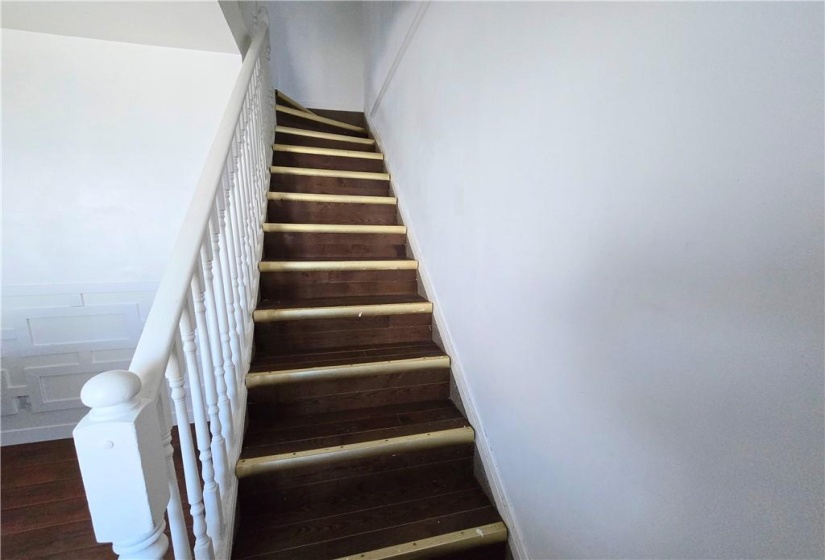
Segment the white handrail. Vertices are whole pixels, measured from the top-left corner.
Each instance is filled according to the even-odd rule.
[[[82,387],[81,400],[91,409],[74,430],[74,438],[97,542],[110,542],[122,559],[161,559],[170,545],[164,531],[168,517],[175,557],[182,560],[228,558],[231,550],[238,482],[233,470],[240,452],[246,408],[246,387],[243,382],[251,355],[253,327],[252,314],[257,298],[266,198],[275,127],[274,93],[269,76],[269,40],[266,10],[262,9],[248,50],[210,150],[128,371],[111,371],[98,374]],[[192,529],[188,530],[173,455],[181,453]],[[173,449],[171,408],[178,422],[179,449]]]
[[[186,301],[195,262],[198,257],[203,233],[209,220],[217,191],[220,186],[226,158],[230,154],[238,120],[242,110],[249,82],[268,35],[268,25],[263,24],[256,32],[237,79],[215,137],[208,153],[205,165],[193,195],[193,201],[187,212],[169,260],[174,266],[167,269],[160,284],[130,365],[130,370],[138,375],[143,385],[140,397],[150,397],[156,394],[162,379],[171,346],[178,327],[177,319]]]

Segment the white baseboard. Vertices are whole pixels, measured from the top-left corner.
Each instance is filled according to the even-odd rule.
[[[3,431],[0,437],[0,445],[4,446],[63,439],[67,439],[72,437],[72,431],[75,427],[77,423],[69,423],[71,424],[54,425]]]
[[[389,155],[384,150],[380,136],[367,118],[368,124],[380,151],[385,154],[385,164],[391,178],[391,187],[398,201],[398,210],[407,229],[408,242],[413,255],[419,262],[418,272],[427,297],[433,304],[433,319],[445,350],[451,358],[451,367],[458,391],[468,419],[474,428],[476,435],[475,443],[497,507],[508,528],[509,536],[508,543],[516,560],[527,560],[528,558],[520,528],[505,492],[499,468],[492,451],[488,437],[477,411],[477,407],[470,388],[468,377],[463,368],[448,325],[441,311],[437,291],[430,277],[426,262],[416,238],[414,222],[406,211],[402,194],[396,187],[396,183],[389,161]]]

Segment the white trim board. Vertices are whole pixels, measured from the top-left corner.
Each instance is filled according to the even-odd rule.
[[[500,471],[494,457],[488,437],[477,411],[477,407],[466,374],[446,320],[441,311],[437,291],[430,278],[426,261],[415,236],[416,228],[405,208],[402,193],[395,186],[399,178],[391,169],[391,157],[385,150],[380,137],[367,116],[367,123],[380,151],[385,154],[385,164],[390,175],[390,184],[393,196],[397,198],[397,207],[403,223],[407,226],[407,239],[414,258],[419,262],[418,270],[424,292],[433,305],[433,318],[445,350],[451,359],[451,368],[462,403],[469,421],[475,429],[475,441],[496,505],[508,528],[509,534],[508,541],[512,552],[516,560],[529,560],[521,530],[506,495]]]
[[[73,423],[34,427],[3,431],[0,435],[0,445],[4,446],[32,443],[71,438],[73,430],[78,422]]]
[[[365,117],[372,117],[375,113],[380,105],[386,92],[387,91],[402,60],[430,4],[431,0],[424,1],[415,15],[402,43],[398,50],[377,94],[372,106],[369,111],[365,111]]]

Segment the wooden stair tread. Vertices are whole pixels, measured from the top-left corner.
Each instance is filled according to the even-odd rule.
[[[366,137],[368,132],[360,125],[355,125],[333,118],[321,115],[318,110],[310,109],[314,112],[307,112],[284,105],[276,104],[276,111],[279,113],[277,121],[289,123],[297,128],[301,128],[322,130],[359,137]]]
[[[268,547],[259,540],[254,554],[255,558],[274,560],[288,559],[317,560],[348,557],[391,546],[404,544],[444,534],[498,522],[500,518],[492,506],[483,504],[486,499],[482,492],[459,492],[436,498],[425,498],[408,503],[387,505],[379,510],[367,510],[346,524],[348,531],[336,531],[321,522],[307,529],[315,539],[308,543],[306,537],[299,537],[294,541],[284,539],[272,542],[273,549],[262,552]],[[240,546],[237,558],[250,558]],[[330,536],[324,539],[324,533]],[[252,539],[243,539],[246,543]]]
[[[256,356],[251,365],[250,372],[257,372],[306,367],[319,367],[339,365],[354,363],[369,363],[395,359],[437,356],[445,354],[433,341],[428,341],[417,344],[390,344],[371,347],[349,347],[321,352],[313,351],[273,356]]]
[[[476,488],[451,492],[434,496],[420,497],[397,503],[389,503],[370,509],[330,516],[279,527],[267,527],[245,533],[244,545],[236,549],[238,557],[281,551],[294,553],[293,558],[306,558],[313,553],[320,554],[323,549],[340,550],[337,554],[371,550],[374,545],[368,539],[374,533],[391,530],[404,534],[405,539],[392,540],[386,539],[381,544],[387,546],[433,536],[430,531],[421,531],[427,521],[442,518],[454,518],[456,523],[462,515],[492,510],[488,500],[481,490]],[[360,542],[354,538],[362,535]],[[349,546],[344,544],[349,539]],[[368,543],[369,548],[362,548]]]
[[[448,404],[443,400],[422,401],[335,412],[312,414],[287,418],[283,418],[277,408],[264,403],[250,402],[248,410],[249,412],[250,424],[247,430],[247,434],[252,434],[259,431],[269,431],[277,424],[276,428],[294,428],[318,425],[357,422],[376,415],[381,416],[392,413],[400,415],[409,414],[425,411],[449,408]]]
[[[240,497],[253,515],[244,520],[243,527],[245,531],[254,532],[263,527],[276,527],[313,519],[372,509],[387,503],[399,503],[419,498],[436,496],[455,491],[462,491],[477,488],[478,485],[473,476],[472,458],[465,457],[397,469],[389,469],[371,473],[358,473],[353,476],[266,491],[262,491],[254,480],[242,480],[239,490]]]
[[[363,196],[390,196],[389,181],[378,181],[370,179],[361,179],[326,177],[316,177],[282,174],[272,174],[270,180],[271,191],[322,194],[343,194]]]
[[[386,172],[381,152],[368,152],[361,150],[337,150],[336,154],[332,148],[314,148],[296,145],[274,144],[278,148],[274,153],[272,161],[274,166],[322,169],[345,171],[344,170],[380,173]],[[309,150],[329,150],[319,153],[310,153]],[[356,154],[363,154],[359,158]],[[303,147],[304,151],[300,151]]]
[[[270,262],[295,262],[299,263],[303,262],[310,263],[337,262],[356,262],[373,263],[371,262],[382,263],[388,261],[399,261],[403,263],[415,263],[417,259],[401,257],[392,259],[368,257],[316,257],[298,256],[285,259],[268,257],[260,262],[266,267],[265,263]]]
[[[335,110],[331,109],[315,108],[308,108],[308,110],[320,116],[321,116],[357,126],[366,127],[366,117],[364,112],[358,111]]]
[[[380,295],[358,296],[347,296],[327,298],[285,299],[271,299],[259,301],[256,310],[283,309],[359,306],[410,303],[424,303],[429,300],[418,295]]]
[[[244,447],[241,457],[245,458],[296,452],[403,436],[469,426],[465,418],[450,401],[436,401],[416,410],[404,405],[393,405],[368,409],[360,409],[358,414],[350,413],[307,415],[304,425],[284,426],[276,419],[264,424],[260,414],[256,415],[255,428],[249,430],[244,441]],[[255,415],[250,410],[250,419]],[[250,403],[251,410],[255,403]]]

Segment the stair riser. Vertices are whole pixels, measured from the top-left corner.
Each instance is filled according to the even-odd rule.
[[[362,138],[368,137],[365,133],[356,132],[335,126],[318,122],[278,111],[277,114],[277,125],[284,126],[330,133],[346,135]]]
[[[255,446],[244,452],[236,467],[237,477],[250,477],[270,472],[296,470],[314,466],[333,464],[350,460],[367,459],[421,450],[455,446],[474,442],[474,430],[466,424],[466,419],[460,418],[446,421],[429,423],[419,426],[403,426],[392,429],[376,431],[374,439],[363,440],[364,434],[347,435],[321,439],[335,442],[330,445],[316,445],[315,440],[298,442],[294,448],[280,453],[268,452],[284,446]]]
[[[389,181],[381,180],[302,176],[282,174],[272,174],[270,190],[277,192],[293,192],[302,193],[356,195],[369,196],[390,196]]]
[[[396,503],[443,494],[447,492],[469,490],[476,486],[472,483],[473,469],[472,461],[466,458],[421,466],[417,468],[392,470],[374,475],[356,476],[263,494],[256,485],[242,479],[239,488],[239,498],[255,512],[257,516],[246,518],[240,526],[252,529],[269,526],[274,524],[287,525],[310,519],[370,509],[389,503]],[[323,499],[333,494],[341,496],[341,500],[330,502]]]
[[[251,370],[256,372],[289,369],[347,365],[347,364],[388,360],[412,359],[421,357],[444,356],[443,351],[429,343],[425,343],[426,349],[420,344],[399,347],[390,352],[374,349],[331,351],[307,355],[301,354],[286,354],[266,357],[258,354]]]
[[[328,350],[350,345],[367,347],[378,344],[394,344],[426,342],[432,339],[432,332],[430,326],[403,327],[394,328],[362,329],[352,332],[335,331],[312,336],[281,338],[274,336],[269,336],[264,325],[256,325],[255,341],[258,348],[265,348],[270,351],[274,348],[282,348],[286,351],[303,351]]]
[[[292,153],[290,152],[275,151],[273,158],[273,165],[280,166],[298,167],[318,169],[362,171],[369,172],[385,172],[383,160],[349,157],[341,157],[326,155]]]
[[[261,286],[277,287],[301,284],[332,283],[338,284],[384,282],[415,282],[417,277],[416,270],[381,270],[349,271],[338,271],[262,272],[261,277]]]
[[[397,469],[410,468],[439,462],[464,459],[472,460],[475,448],[471,443],[453,446],[371,458],[343,461],[333,465],[316,465],[294,470],[262,474],[239,480],[242,493],[252,492],[261,493],[280,491],[301,486],[335,480],[340,480],[375,473],[385,473]]]
[[[355,204],[339,203],[289,201],[276,200],[268,202],[267,221],[271,223],[322,224],[384,225],[398,225],[397,207],[390,205]]]
[[[366,118],[362,112],[354,111],[346,111],[327,109],[321,109],[309,107],[312,112],[319,116],[335,120],[341,122],[361,127],[365,129],[367,128]]]
[[[351,433],[390,429],[399,425],[448,420],[460,417],[460,413],[453,407],[445,407],[441,409],[426,408],[430,403],[424,403],[421,410],[411,410],[402,414],[394,414],[390,412],[379,417],[369,415],[368,411],[360,411],[364,414],[358,422],[351,419],[343,424],[334,426],[338,429],[330,431],[330,422],[311,423],[296,430],[295,426],[282,427],[286,419],[274,420],[272,414],[260,415],[254,413],[264,409],[265,404],[253,403],[250,407],[250,419],[254,419],[255,423],[250,426],[247,434],[256,442],[265,441],[277,445],[300,442],[330,435],[337,435],[344,436]],[[301,419],[287,419],[286,424],[291,420],[300,423]]]
[[[249,389],[249,396],[250,402],[265,402],[282,405],[296,403],[310,398],[315,399],[329,398],[334,400],[341,395],[355,392],[379,390],[449,382],[450,372],[448,368],[435,369],[366,376],[323,381],[305,381],[280,385],[255,387]]]
[[[431,314],[418,314],[372,317],[255,323],[255,341],[257,352],[262,355],[310,350],[323,350],[351,346],[370,346],[378,344],[392,344],[426,342],[431,340]]]
[[[275,470],[289,470],[309,464],[316,464],[320,462],[336,462],[352,456],[353,451],[363,458],[407,451],[411,449],[410,445],[418,445],[422,448],[430,448],[461,443],[454,435],[449,441],[439,441],[438,436],[428,436],[422,437],[416,426],[399,426],[397,422],[393,426],[381,427],[368,431],[375,439],[369,442],[363,442],[363,434],[352,434],[347,432],[312,436],[307,430],[308,438],[296,441],[289,441],[245,448],[244,453],[255,453],[255,458],[247,458],[239,463],[238,473],[243,476],[250,476]],[[458,432],[465,436],[461,441],[472,437],[472,430],[467,430],[467,421],[463,418],[447,418],[425,423],[424,428],[431,432],[451,433]],[[326,449],[328,453],[314,454],[316,449]],[[398,440],[407,440],[404,444],[390,443]],[[427,440],[422,444],[417,444],[411,440]],[[359,445],[367,447],[357,450],[352,450]]]
[[[350,142],[317,138],[307,137],[295,134],[278,133],[275,139],[275,143],[280,144],[336,149],[356,151],[372,152],[376,152],[375,144],[365,144]]]
[[[382,406],[449,399],[450,387],[448,382],[443,383],[375,390],[326,397],[310,398],[281,405],[281,413],[284,418],[303,416],[309,414],[320,414],[355,410]]]
[[[456,509],[467,511],[487,507],[486,496],[476,491],[456,494],[461,497],[447,501],[437,498],[415,500],[410,503],[385,505],[368,512],[360,512],[356,519],[350,519],[344,516],[329,521],[333,526],[326,525],[326,521],[317,520],[315,524],[316,531],[308,531],[296,536],[292,527],[269,528],[262,530],[258,539],[254,534],[248,534],[246,547],[238,550],[238,554],[252,556],[272,552],[272,548],[265,539],[271,539],[276,542],[289,540],[290,546],[305,546],[311,548],[317,543],[318,536],[317,532],[323,531],[324,539],[347,538],[351,533],[368,530],[372,527],[382,527],[385,523],[396,524],[453,514]],[[307,554],[300,552],[292,558],[311,558],[311,553]],[[294,550],[281,553],[288,554]]]
[[[266,331],[269,335],[287,338],[301,336],[323,335],[327,333],[334,333],[342,330],[355,332],[359,330],[370,329],[421,326],[431,326],[432,317],[431,313],[421,313],[405,313],[393,315],[367,315],[347,317],[312,318],[256,322],[255,329],[257,334]]]
[[[321,258],[344,259],[348,258],[401,259],[406,258],[406,236],[402,234],[363,234],[311,233],[266,233],[264,237],[264,254],[266,260],[287,260],[299,258]]]
[[[265,299],[300,299],[354,296],[381,295],[415,295],[417,291],[417,282],[413,281],[403,282],[361,282],[339,283],[295,283],[287,284],[281,281],[265,279],[262,274],[261,293]]]
[[[464,511],[440,516],[428,517],[425,512],[420,512],[423,517],[420,521],[369,532],[365,535],[355,535],[312,544],[289,550],[274,551],[265,555],[254,555],[255,560],[322,560],[334,558],[345,558],[369,560],[419,560],[443,558],[445,553],[454,548],[448,544],[441,550],[431,547],[426,540],[421,540],[421,547],[429,549],[421,553],[416,550],[416,544],[412,544],[418,535],[438,535],[463,531],[468,535],[476,535],[475,527],[491,525],[501,520],[492,506],[478,508],[470,507]],[[472,552],[479,546],[485,546],[483,538],[479,537],[467,546],[467,551]],[[394,555],[392,551],[399,542],[409,542],[402,555]],[[388,548],[378,556],[373,555],[364,548],[374,546],[379,549]],[[494,539],[492,535],[487,541],[500,542],[502,535]],[[410,513],[414,516],[416,512],[412,508]],[[316,529],[313,534],[320,531]]]
[[[439,560],[501,560],[505,558],[507,553],[507,542],[500,542],[494,544],[486,545],[462,552],[458,552],[439,557]]]

